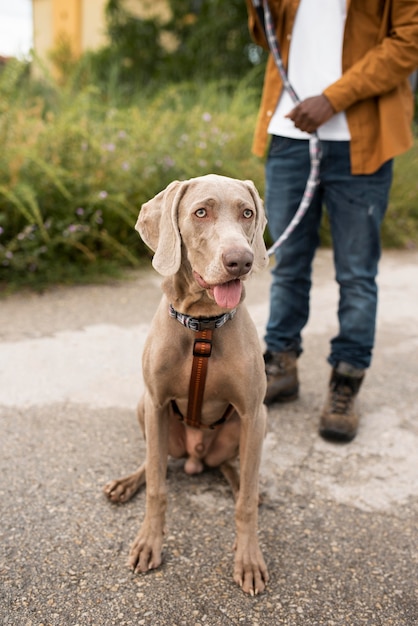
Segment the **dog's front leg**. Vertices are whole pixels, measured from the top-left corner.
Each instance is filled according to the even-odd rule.
[[[147,444],[146,469],[146,506],[145,519],[132,545],[129,560],[130,567],[137,572],[144,572],[158,567],[161,563],[162,542],[163,538],[167,500],[166,478],[168,451],[168,421],[167,409],[154,409],[149,396],[145,403],[145,433]]]
[[[265,408],[261,407],[257,418],[242,418],[240,438],[240,485],[236,508],[236,535],[234,573],[234,581],[241,586],[244,592],[254,595],[264,591],[268,578],[268,572],[258,542],[257,530],[258,524],[258,495],[259,469],[265,429]]]

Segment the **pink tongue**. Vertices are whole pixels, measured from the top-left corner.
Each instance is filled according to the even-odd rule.
[[[242,290],[241,280],[237,279],[220,285],[216,285],[213,289],[213,292],[216,303],[221,307],[231,309],[235,307],[239,304],[241,296]]]

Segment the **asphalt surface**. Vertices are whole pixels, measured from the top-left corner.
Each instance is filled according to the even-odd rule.
[[[305,351],[300,360],[301,395],[299,401],[270,409],[261,472],[262,502],[259,513],[259,536],[271,577],[265,594],[248,598],[232,581],[234,510],[230,489],[217,470],[194,477],[186,476],[179,461],[169,462],[169,504],[163,566],[147,575],[133,575],[126,566],[128,551],[144,514],[144,492],[123,506],[112,506],[101,493],[107,480],[131,472],[143,458],[145,449],[133,410],[142,388],[140,355],[152,315],[160,296],[160,279],[152,270],[133,273],[127,281],[98,286],[53,289],[42,295],[18,294],[0,302],[0,623],[5,626],[94,625],[247,626],[252,625],[412,626],[418,623],[418,252],[385,253],[381,262],[379,321],[373,366],[368,373],[360,397],[362,420],[358,437],[347,446],[324,442],[317,434],[318,417],[325,395],[330,370],[326,362],[328,343],[336,329],[336,292],[330,251],[320,251],[315,266],[311,318],[304,334]],[[268,308],[269,271],[248,282],[247,302],[262,339]]]

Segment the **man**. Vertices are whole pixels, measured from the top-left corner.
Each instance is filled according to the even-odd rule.
[[[376,277],[380,255],[380,228],[387,206],[392,177],[392,158],[410,148],[412,141],[411,126],[413,103],[408,77],[418,65],[418,1],[412,0],[270,0],[269,5],[288,77],[300,100],[296,107],[284,88],[271,54],[268,59],[263,92],[253,144],[254,153],[263,157],[269,133],[271,138],[266,167],[265,203],[270,232],[274,240],[280,236],[298,209],[310,170],[309,133],[318,133],[322,153],[318,185],[307,213],[290,237],[277,251],[270,296],[270,312],[265,338],[267,348],[265,358],[268,386],[265,404],[295,399],[299,390],[297,359],[302,351],[301,332],[308,319],[312,261],[318,244],[322,204],[327,208],[333,242],[335,272],[340,294],[338,310],[339,332],[332,340],[328,360],[332,368],[327,399],[320,418],[320,433],[325,438],[349,441],[356,436],[359,420],[356,398],[371,360],[374,342],[377,299]],[[263,26],[251,1],[247,0],[250,31],[257,44],[267,47]]]

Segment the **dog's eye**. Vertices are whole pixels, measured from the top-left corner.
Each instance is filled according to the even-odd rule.
[[[254,213],[251,209],[245,209],[243,212],[243,217],[247,219],[249,219],[253,217]]]
[[[207,214],[206,209],[202,208],[200,208],[195,211],[195,213],[196,217],[201,218],[207,217],[206,216]]]

